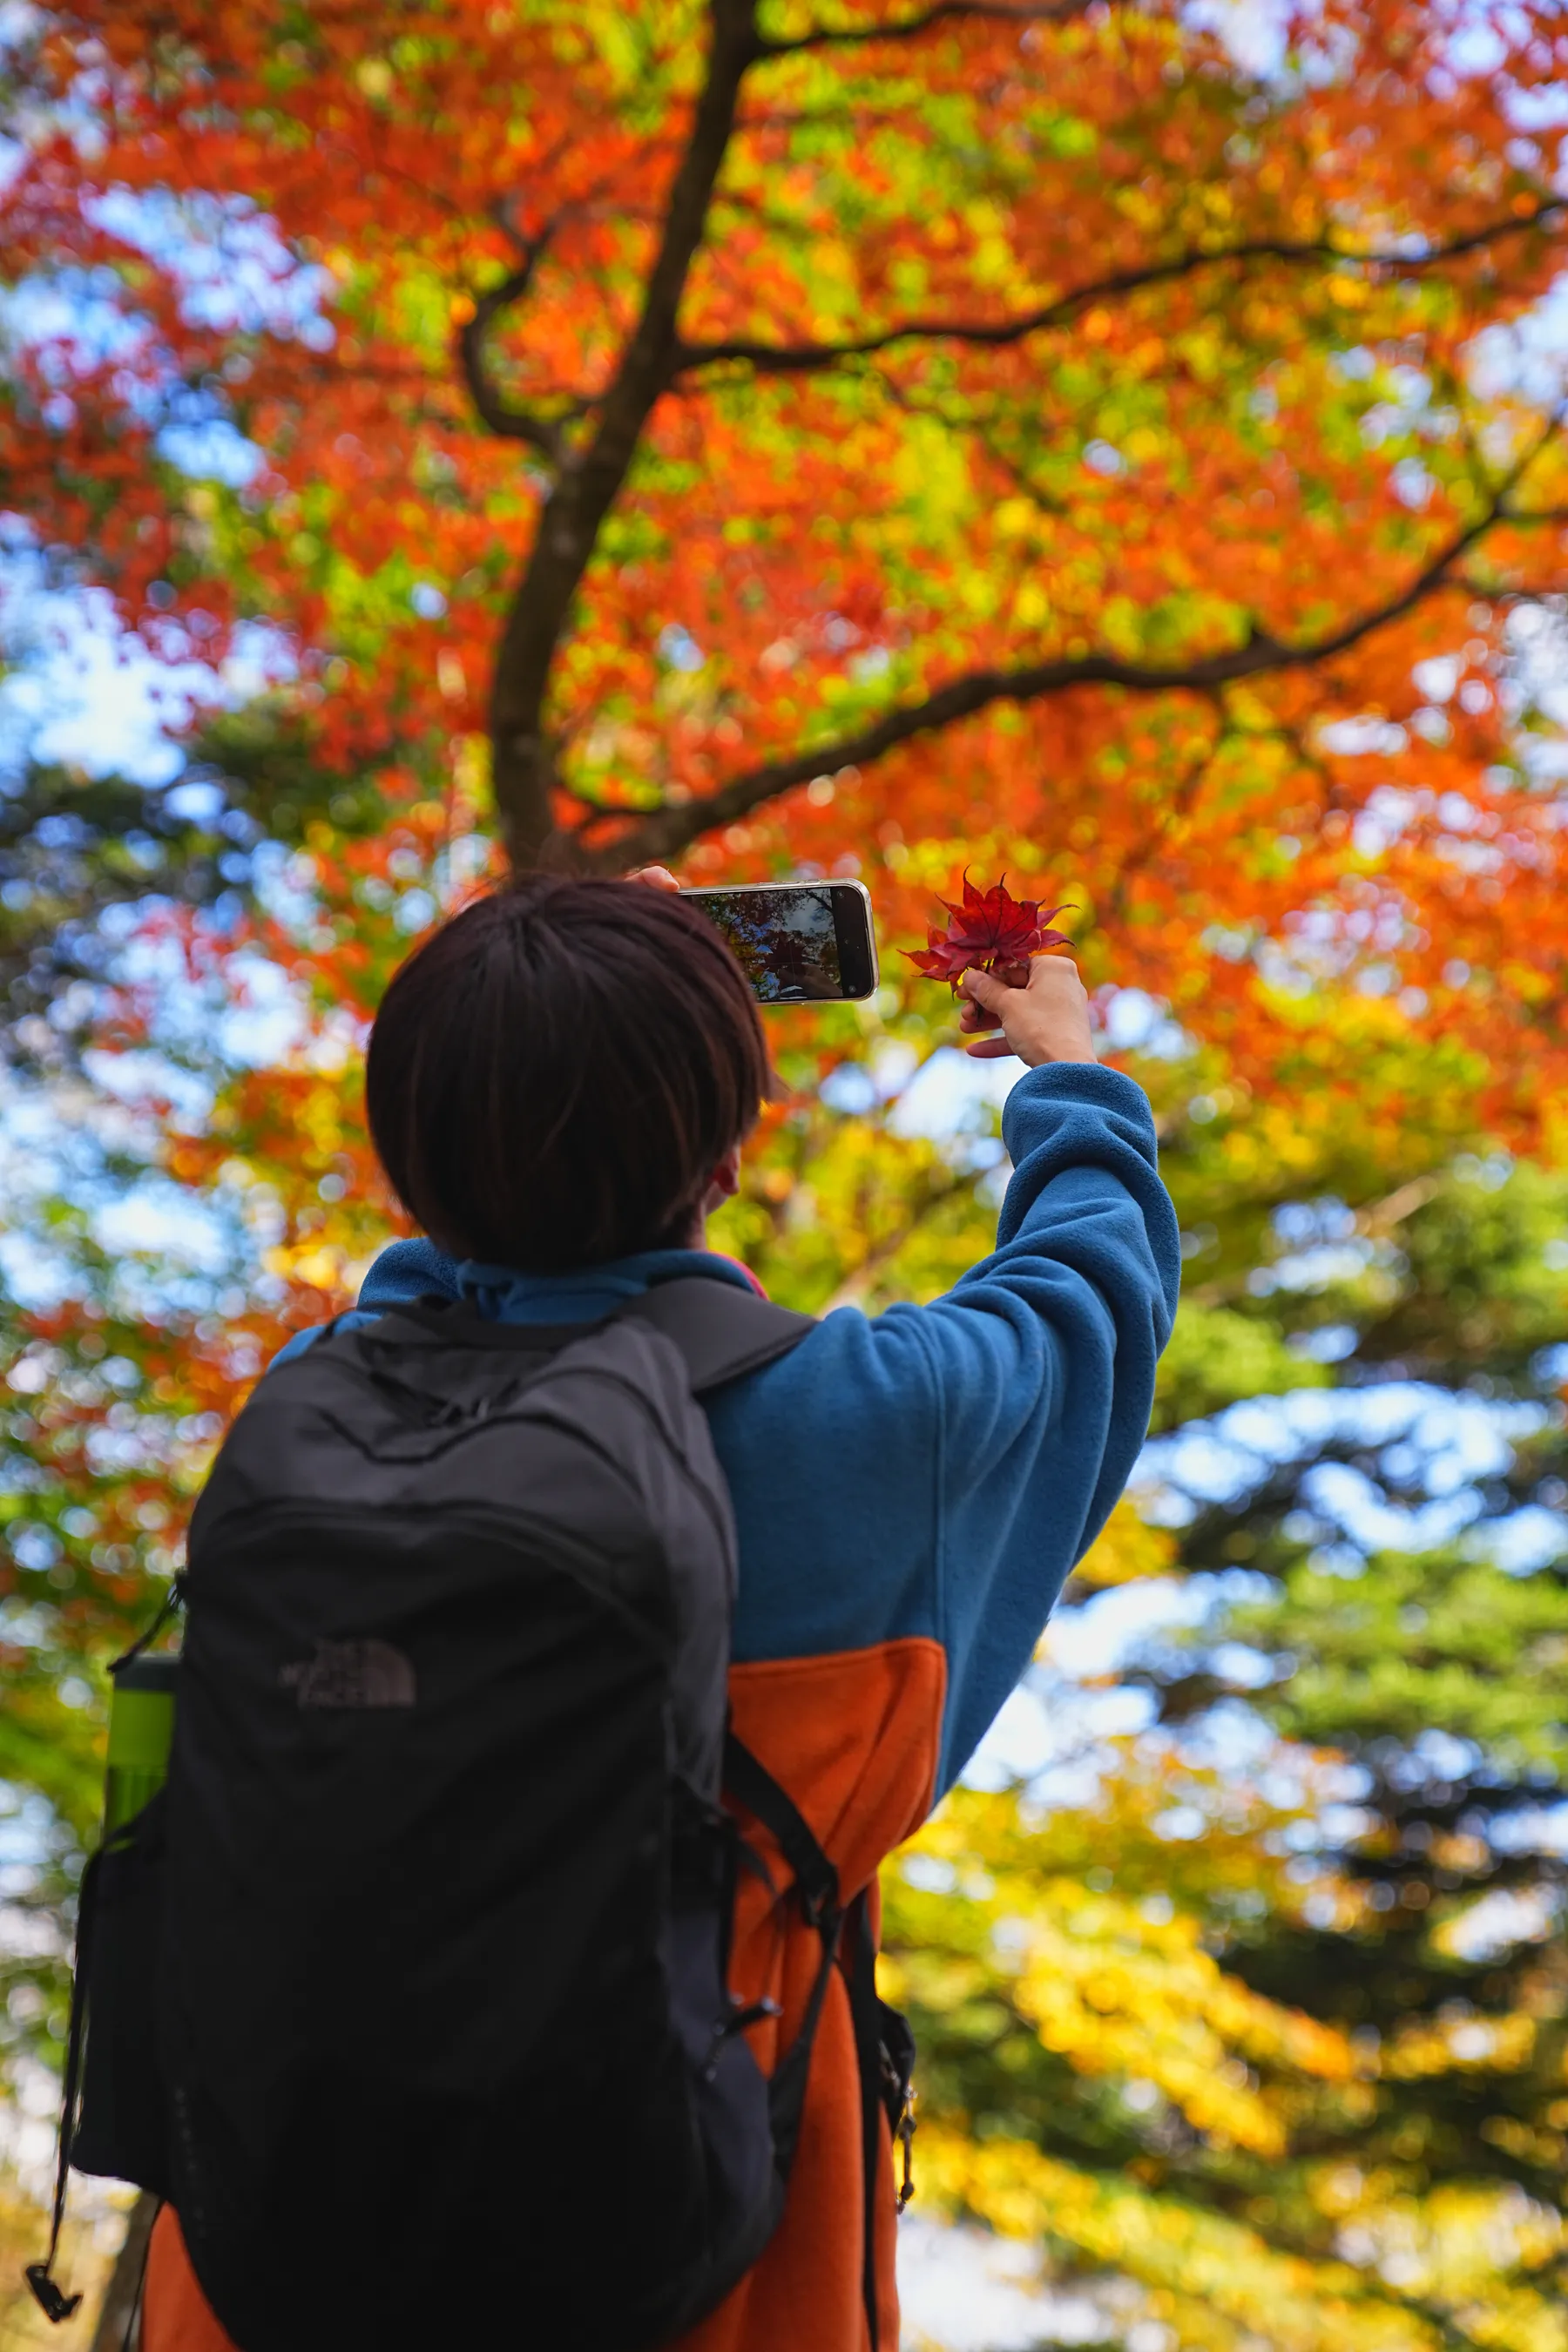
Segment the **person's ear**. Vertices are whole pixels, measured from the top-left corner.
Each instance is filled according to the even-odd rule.
[[[716,1211],[725,1200],[735,1195],[739,1189],[742,1145],[737,1141],[729,1150],[714,1170],[702,1205],[702,1213],[705,1217]]]

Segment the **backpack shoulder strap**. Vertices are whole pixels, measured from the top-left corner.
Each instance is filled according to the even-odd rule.
[[[673,1341],[686,1360],[693,1394],[702,1396],[785,1355],[816,1328],[816,1318],[781,1307],[729,1280],[693,1275],[654,1286],[620,1311],[652,1324]]]
[[[789,1794],[731,1731],[726,1733],[723,1772],[725,1793],[771,1832],[791,1870],[803,1913],[821,1938],[822,1955],[797,2038],[779,2062],[770,2084],[770,2110],[780,2176],[787,2180],[798,2142],[813,2045],[836,1959],[845,1975],[860,2079],[864,2179],[862,2290],[870,2352],[879,2352],[880,2334],[877,2292],[875,2192],[879,2173],[882,2113],[904,2148],[904,2182],[896,2209],[901,2214],[913,2189],[909,2149],[914,2128],[910,2076],[915,2049],[906,2021],[878,1997],[876,1983],[877,1940],[871,1926],[869,1889],[863,1889],[843,1908],[837,1870]]]
[[[840,1892],[837,1872],[790,1796],[731,1730],[726,1730],[723,1756],[723,1784],[726,1791],[773,1834],[795,1879],[805,1915],[814,1927],[839,1911]]]
[[[628,1317],[650,1323],[671,1339],[685,1359],[693,1394],[701,1396],[784,1355],[817,1327],[816,1318],[783,1308],[731,1281],[693,1275],[660,1284],[629,1300],[596,1324],[505,1324],[481,1318],[469,1307],[436,1298],[403,1304],[379,1318],[383,1336],[443,1340],[450,1344],[541,1356],[563,1348],[590,1330]]]
[[[820,1939],[822,1954],[795,2040],[778,2060],[769,2084],[769,2105],[778,2177],[787,2183],[798,2144],[814,2043],[840,1945],[845,1917],[837,1870],[789,1795],[731,1730],[725,1738],[723,1773],[724,1791],[773,1834],[791,1869],[803,1914]]]

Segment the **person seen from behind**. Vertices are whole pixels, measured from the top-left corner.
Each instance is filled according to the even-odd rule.
[[[735,1734],[798,1809],[851,1900],[954,1783],[1023,1673],[1065,1580],[1120,1496],[1141,1447],[1178,1291],[1178,1238],[1147,1099],[1131,1078],[1097,1063],[1087,996],[1070,958],[1053,953],[1011,977],[967,972],[962,1026],[972,1055],[1014,1055],[1025,1066],[1002,1114],[1011,1169],[993,1249],[931,1305],[830,1311],[784,1353],[700,1397],[739,1533],[729,1700]],[[710,925],[659,868],[627,881],[531,877],[466,908],[418,947],[390,984],[369,1045],[366,1101],[387,1179],[426,1236],[384,1249],[339,1328],[373,1334],[419,1302],[441,1301],[496,1327],[590,1327],[675,1282],[756,1289],[746,1269],[706,1246],[706,1218],[731,1194],[769,1081],[763,1026],[738,968]],[[786,2198],[768,2242],[715,2308],[680,2337],[681,2352],[895,2352],[896,2189],[889,2126],[878,2121],[872,2179],[846,1954],[826,1981]],[[742,1874],[728,1973],[755,2057],[770,2074],[798,2037],[818,1970],[818,1938],[788,1889],[788,1858],[750,1822],[766,1869]],[[145,2288],[142,2352],[233,2352],[201,2290],[173,2204],[156,2222]],[[615,2263],[619,2229],[615,2117],[605,2117],[604,2263]],[[530,2282],[519,2279],[517,2344],[529,2343]],[[420,2181],[407,2180],[407,2227],[418,2226]],[[279,1360],[297,1361],[317,1335],[305,1333]]]

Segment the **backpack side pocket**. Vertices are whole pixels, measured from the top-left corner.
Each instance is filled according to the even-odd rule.
[[[162,2196],[168,2190],[168,2164],[163,2084],[158,2056],[157,2007],[165,1833],[163,1792],[108,1838],[98,1857],[90,1929],[79,1958],[75,2000],[86,2000],[86,2020],[80,2112],[70,2139],[69,2162],[76,2170],[128,2181]]]

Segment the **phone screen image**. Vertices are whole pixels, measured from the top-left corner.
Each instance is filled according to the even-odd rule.
[[[846,994],[832,884],[723,890],[707,888],[692,895],[728,940],[760,1003],[841,1000]]]

